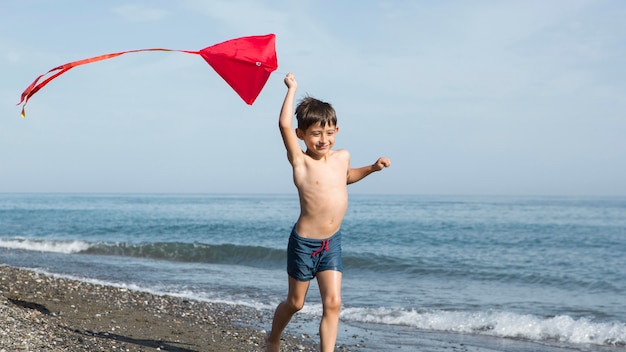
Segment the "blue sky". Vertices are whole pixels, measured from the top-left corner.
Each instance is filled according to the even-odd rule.
[[[353,167],[369,164],[381,156],[392,158],[392,167],[349,187],[352,193],[520,195],[626,195],[626,2],[618,0],[488,1],[201,1],[52,1],[4,1],[0,14],[0,192],[161,192],[294,193],[291,173],[277,127],[277,118],[285,92],[284,75],[293,71],[299,83],[299,97],[309,94],[332,103],[338,112],[340,130],[335,147],[350,149]],[[176,53],[138,53],[76,68],[49,84],[29,101],[26,119],[20,119],[19,95],[38,75],[67,62],[111,52],[152,47],[197,50],[235,37],[276,33],[279,66],[252,107],[245,104],[199,56]]]

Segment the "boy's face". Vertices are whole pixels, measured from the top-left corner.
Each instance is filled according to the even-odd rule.
[[[304,141],[307,148],[307,152],[320,156],[327,154],[331,150],[334,145],[335,137],[338,131],[338,127],[334,125],[327,125],[323,127],[318,123],[311,126],[305,130],[296,129],[296,133],[299,138]]]

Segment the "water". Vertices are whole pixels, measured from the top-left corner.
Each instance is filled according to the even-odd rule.
[[[410,349],[437,334],[445,334],[447,341],[472,338],[489,339],[487,344],[524,341],[574,350],[624,349],[626,345],[626,198],[391,196],[353,195],[342,229],[344,261],[342,331],[368,332],[364,350]],[[255,307],[269,315],[286,294],[285,251],[290,230],[298,215],[298,199],[292,195],[166,195],[0,194],[0,263],[29,268],[83,280],[203,300]],[[322,308],[314,282],[299,320],[317,322]],[[315,335],[315,323],[303,328]],[[351,342],[345,332],[338,342]]]

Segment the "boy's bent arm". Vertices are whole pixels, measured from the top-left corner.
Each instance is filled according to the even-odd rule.
[[[297,83],[293,75],[289,73],[284,80],[284,81],[288,88],[281,110],[279,120],[279,127],[284,144],[287,151],[287,156],[289,161],[293,166],[295,159],[302,157],[302,151],[299,144],[297,136],[292,126],[294,106],[295,96],[297,89]]]
[[[350,168],[348,171],[347,180],[347,184],[349,184],[357,182],[374,172],[382,170],[382,169],[390,166],[391,163],[389,158],[380,157],[375,163],[371,165],[358,168]]]

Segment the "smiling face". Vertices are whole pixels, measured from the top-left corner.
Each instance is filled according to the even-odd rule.
[[[326,155],[331,150],[334,145],[335,137],[338,131],[338,127],[327,123],[325,127],[318,123],[307,128],[306,130],[296,129],[296,133],[299,138],[304,141],[307,148],[306,153],[310,156],[316,158],[320,158]]]

